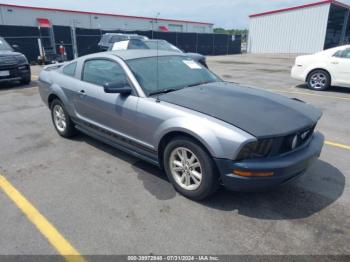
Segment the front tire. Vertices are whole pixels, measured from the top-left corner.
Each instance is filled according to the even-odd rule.
[[[63,137],[68,138],[72,137],[76,134],[76,130],[73,123],[70,118],[63,104],[60,100],[56,99],[52,101],[51,106],[51,115],[54,126],[59,135]]]
[[[307,79],[307,84],[309,88],[310,89],[319,91],[323,91],[331,87],[331,77],[329,73],[327,71],[323,70],[319,69],[321,70],[315,70],[310,73]]]
[[[219,180],[216,171],[215,165],[212,158],[200,144],[190,138],[184,137],[179,137],[174,139],[166,146],[163,156],[165,171],[168,177],[175,189],[180,193],[186,197],[195,200],[202,200],[212,195],[219,188]]]

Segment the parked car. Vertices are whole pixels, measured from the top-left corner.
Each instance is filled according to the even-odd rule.
[[[148,50],[128,50],[113,52],[105,52],[84,56],[64,65],[47,66],[39,75],[39,90],[42,100],[50,107],[53,124],[59,135],[67,138],[73,136],[77,130],[162,168],[177,191],[189,198],[197,200],[210,196],[222,184],[231,190],[248,191],[262,190],[284,184],[302,175],[308,167],[320,154],[324,139],[323,135],[315,131],[315,127],[322,114],[319,110],[308,104],[265,91],[241,86],[223,81],[204,67],[184,55],[171,52]]]
[[[309,55],[298,56],[295,61],[295,64],[292,69],[291,76],[296,79],[306,82],[309,88],[315,90],[325,90],[333,86],[337,86],[350,87],[350,45],[345,45]]]
[[[183,53],[187,56],[200,63],[207,68],[208,68],[206,61],[206,57],[200,54],[196,53],[184,53],[182,50],[175,46],[165,40],[157,39],[131,39],[123,41],[117,42],[116,42],[107,50],[112,51],[113,51],[133,49],[151,49],[156,50],[169,51],[179,53]]]
[[[29,84],[31,80],[31,75],[30,66],[27,59],[24,54],[14,51],[12,47],[8,44],[4,38],[0,37],[0,82],[6,82],[19,81],[23,84]]]
[[[127,40],[134,39],[138,39],[142,40],[144,39],[148,39],[148,37],[135,34],[131,34],[113,33],[105,33],[107,34],[103,34],[101,39],[98,45],[101,50],[101,51],[105,51],[110,50],[114,43]]]

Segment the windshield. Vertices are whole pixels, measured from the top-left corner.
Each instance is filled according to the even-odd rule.
[[[146,41],[144,42],[149,48],[150,49],[166,51],[170,51],[175,52],[182,53],[182,51],[180,49],[166,41]]]
[[[333,56],[334,55],[339,51],[341,51],[345,49],[350,47],[350,45],[343,45],[345,46],[340,46],[328,49],[315,53],[317,55]]]
[[[134,74],[147,96],[164,91],[172,91],[181,89],[190,86],[199,85],[205,83],[223,81],[201,65],[189,58],[182,56],[161,56],[159,57],[152,57],[142,58],[126,61],[131,70]]]
[[[10,45],[2,38],[0,36],[0,50],[12,51],[12,49]]]

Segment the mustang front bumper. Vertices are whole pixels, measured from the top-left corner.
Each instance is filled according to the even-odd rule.
[[[320,156],[324,140],[324,136],[320,132],[315,132],[309,144],[306,146],[294,152],[282,156],[265,159],[253,160],[247,160],[238,162],[225,159],[214,159],[218,167],[223,185],[229,189],[236,191],[261,191],[287,183],[302,175],[310,165],[312,163]],[[239,170],[243,172],[250,172],[273,173],[273,175],[264,177],[252,176],[240,176],[233,173],[234,170]]]

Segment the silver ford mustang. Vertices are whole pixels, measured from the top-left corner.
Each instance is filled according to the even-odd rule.
[[[322,114],[319,110],[301,101],[290,99],[276,94],[225,82],[201,65],[182,54],[149,50],[129,50],[125,51],[106,52],[85,56],[62,65],[47,66],[40,74],[39,81],[41,99],[50,107],[54,127],[62,137],[72,137],[77,130],[156,165],[163,169],[177,191],[189,198],[199,200],[206,198],[215,192],[221,184],[232,190],[247,191],[263,190],[286,183],[302,175],[311,163],[320,155],[324,139],[323,135],[313,130]]]

